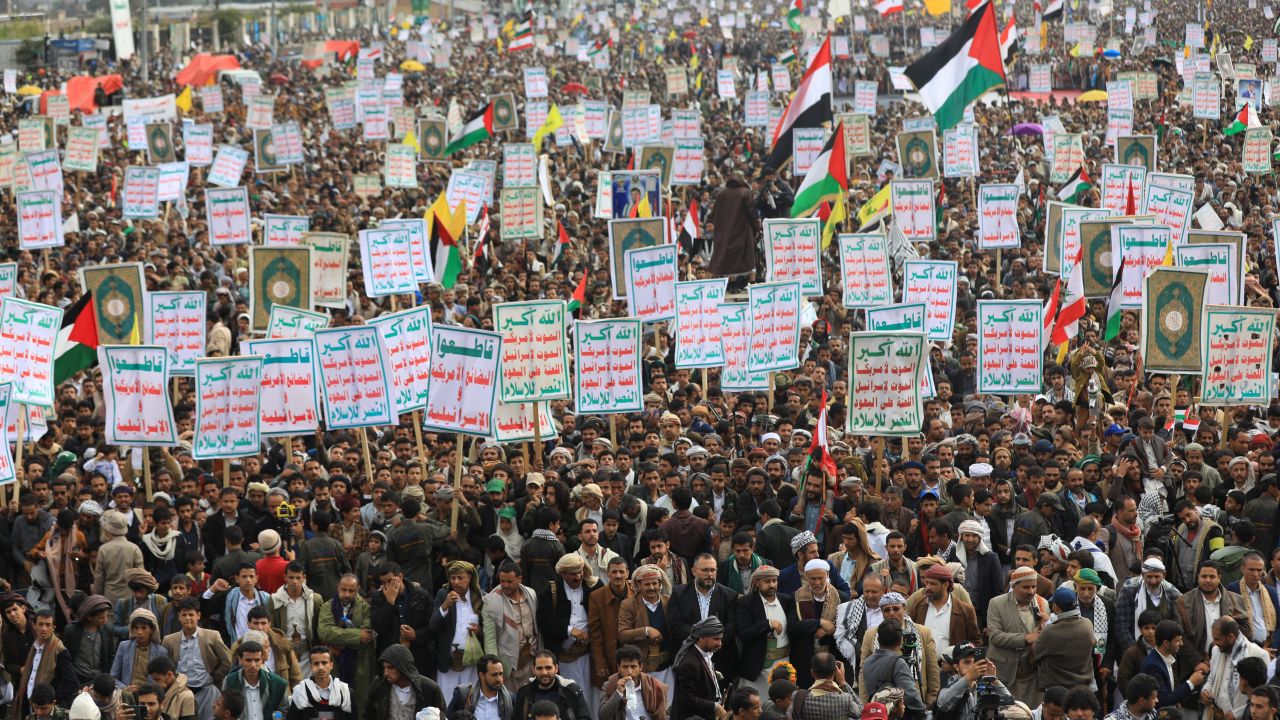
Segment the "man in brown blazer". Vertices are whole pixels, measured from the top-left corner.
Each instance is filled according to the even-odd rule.
[[[1231,616],[1236,619],[1244,636],[1249,637],[1252,609],[1241,595],[1227,590],[1221,583],[1221,568],[1215,561],[1206,561],[1197,572],[1197,587],[1185,593],[1177,599],[1176,606],[1185,632],[1183,649],[1177,659],[1188,661],[1188,666],[1209,660],[1212,636],[1205,610],[1206,602],[1216,602],[1219,606],[1219,617]]]
[[[977,622],[976,612],[972,605],[955,596],[952,592],[952,575],[945,565],[933,564],[922,574],[925,593],[924,599],[910,608],[909,615],[915,624],[928,626],[933,633],[939,655],[950,655],[950,648],[963,642],[981,644],[982,638]],[[946,613],[948,619],[944,622],[940,613]],[[945,627],[946,633],[939,632]]]
[[[637,568],[633,576],[634,594],[620,604],[618,624],[618,643],[637,645],[645,659],[643,671],[653,676],[669,688],[675,688],[671,669],[674,651],[680,644],[680,640],[672,638],[666,619],[669,592],[664,594],[666,572],[655,565],[647,564]]]
[[[198,599],[189,597],[176,601],[181,631],[165,636],[161,642],[180,673],[186,676],[187,688],[191,690],[195,698],[199,717],[211,717],[213,704],[220,694],[219,689],[231,667],[231,656],[218,631],[199,628],[200,612]]]
[[[626,560],[616,555],[607,566],[608,583],[590,594],[588,601],[588,626],[591,644],[592,670],[593,683],[602,687],[612,675],[618,672],[617,652],[619,645],[619,617],[622,604],[634,595],[628,580],[629,571]]]

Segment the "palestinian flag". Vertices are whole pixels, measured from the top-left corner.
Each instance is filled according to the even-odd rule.
[[[445,157],[494,137],[494,108],[491,101],[478,113],[467,121],[460,131],[451,140],[445,148]]]
[[[840,199],[848,187],[847,167],[843,124],[841,123],[829,139],[820,154],[815,160],[795,194],[792,209],[792,218],[809,217],[827,202]]]
[[[1052,342],[1059,345],[1067,343],[1079,333],[1079,321],[1086,313],[1086,299],[1084,295],[1083,281],[1082,250],[1067,270],[1068,276],[1064,286],[1060,307],[1051,337]]]
[[[903,0],[876,0],[874,4],[875,9],[880,13],[883,18],[893,14],[903,12],[904,8]]]
[[[1048,347],[1051,337],[1053,327],[1056,322],[1059,309],[1062,283],[1061,277],[1059,277],[1055,284],[1054,288],[1049,299],[1044,306],[1043,313],[1042,341],[1041,345],[1043,353]]]
[[[64,312],[62,324],[55,341],[54,384],[56,387],[79,372],[97,365],[98,333],[91,293],[85,293],[78,301]]]
[[[1083,165],[1069,178],[1069,179],[1058,192],[1058,199],[1067,203],[1076,203],[1080,195],[1094,187]]]
[[[550,267],[554,267],[563,255],[563,253],[570,243],[570,239],[562,223],[557,220],[557,241],[554,246],[552,258],[548,264]]]
[[[1249,129],[1260,127],[1254,112],[1251,109],[1250,105],[1247,102],[1240,110],[1233,121],[1224,131],[1224,136],[1232,136],[1244,132]]]
[[[797,56],[793,48],[789,48],[778,58],[777,62],[781,64],[789,64],[797,60]]]
[[[435,280],[448,290],[453,287],[462,268],[462,260],[457,241],[464,231],[466,223],[466,202],[460,202],[457,209],[451,211],[443,192],[433,204],[428,213],[430,250]]]
[[[584,267],[582,277],[574,291],[568,304],[567,308],[570,313],[578,313],[586,304],[586,294],[589,269]]]
[[[831,102],[833,90],[831,67],[831,43],[829,35],[814,57],[782,117],[774,130],[771,140],[771,149],[765,160],[765,166],[771,168],[781,167],[791,158],[793,147],[792,131],[796,128],[817,128],[832,120]]]
[[[941,44],[906,69],[905,73],[920,93],[922,101],[934,115],[939,134],[953,128],[962,121],[965,109],[989,90],[1003,86],[1005,81],[995,9],[989,0],[983,3],[972,12],[962,25]]]
[[[607,45],[598,40],[594,41],[592,47],[587,52],[588,57],[594,57],[605,51],[605,48],[612,45],[612,40],[609,41]]]
[[[1123,279],[1128,257],[1122,259],[1121,265],[1116,271],[1107,306],[1107,320],[1104,335],[1104,342],[1117,337],[1120,330],[1122,313],[1121,307],[1123,300]]]
[[[799,19],[803,13],[803,4],[802,0],[792,0],[787,16],[787,23],[791,30],[795,32],[803,32],[799,23]]]
[[[533,47],[533,17],[532,12],[527,12],[520,22],[514,24],[512,38],[508,48],[508,52],[514,52]]]
[[[1048,4],[1044,9],[1041,16],[1041,20],[1045,22],[1061,18],[1063,14],[1065,4],[1065,0],[1050,0]]]
[[[1011,17],[1007,25],[1000,35],[1000,46],[1003,65],[1006,70],[1012,65],[1015,56],[1019,49],[1020,35],[1016,25],[1016,17]]]

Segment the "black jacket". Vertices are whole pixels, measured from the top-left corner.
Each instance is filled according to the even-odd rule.
[[[767,643],[772,633],[772,628],[765,613],[762,597],[757,592],[751,592],[738,598],[735,619],[735,630],[742,648],[737,671],[742,678],[756,679],[764,668]],[[796,614],[794,602],[791,596],[778,593],[776,597],[783,609],[789,636],[797,631],[799,623]]]
[[[437,672],[450,668],[452,663],[452,642],[457,624],[458,612],[456,603],[442,616],[440,611],[446,598],[451,590],[447,587],[439,590],[436,594],[427,625],[429,634],[435,641],[435,664]],[[476,633],[483,643],[482,630],[482,619],[476,622],[481,625],[481,630]]]
[[[533,586],[538,595],[537,622],[543,637],[544,646],[560,655],[566,648],[566,642],[571,639],[569,632],[569,621],[571,614],[570,602],[566,595],[562,579],[558,577],[551,582],[540,586]],[[584,576],[581,588],[581,607],[585,618],[587,613],[588,599],[591,593],[604,585],[599,578],[592,578],[594,584],[588,585]],[[585,648],[589,653],[589,642]]]
[[[716,669],[726,677],[735,677],[738,660],[734,634],[736,609],[738,594],[730,588],[718,583],[712,589],[708,613],[718,618],[724,626],[726,639],[720,651],[714,654],[713,659]],[[669,630],[674,638],[681,639],[690,636],[693,625],[702,619],[698,602],[697,592],[692,582],[675,588],[669,600],[666,617]]]
[[[559,577],[554,568],[555,564],[566,552],[560,541],[535,536],[525,540],[521,552],[521,563],[524,583],[540,592],[544,590],[549,582],[558,581]]]
[[[719,695],[718,681],[710,672],[697,648],[693,647],[673,666],[674,692],[671,720],[683,720],[694,717],[709,718],[716,717],[716,699]]]
[[[591,712],[586,702],[582,688],[575,682],[557,675],[555,689],[555,702],[559,710],[559,720],[590,720]],[[535,700],[536,679],[527,683],[520,687],[515,696],[515,705],[511,720],[533,720],[534,716],[532,710]]]
[[[101,639],[97,661],[100,667],[105,669],[111,667],[116,653],[116,639],[111,625],[109,623],[98,630],[98,634]],[[74,661],[77,656],[81,643],[84,639],[84,631],[81,623],[77,621],[67,624],[62,634],[62,642]],[[87,678],[76,677],[81,686],[92,683],[93,676]]]
[[[436,707],[444,717],[445,707],[443,695],[438,685],[432,680],[419,674],[411,653],[403,645],[393,644],[379,655],[379,660],[390,664],[408,677],[414,692],[413,710],[415,714],[420,710],[427,707]],[[363,717],[384,719],[390,717],[390,697],[393,686],[379,673],[370,688]]]
[[[400,608],[388,602],[381,590],[372,594],[369,603],[370,607],[371,627],[377,635],[375,649],[380,658],[387,649],[399,646],[401,624],[410,625],[416,631],[416,638],[411,645],[412,660],[419,667],[426,668],[431,672],[434,661],[429,652],[430,633],[428,625],[433,607],[432,597],[415,583],[405,581],[403,595],[405,603],[402,616]]]

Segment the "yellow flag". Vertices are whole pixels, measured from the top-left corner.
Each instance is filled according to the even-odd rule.
[[[847,213],[845,205],[845,201],[842,196],[833,206],[823,230],[822,239],[822,247],[825,251],[829,246],[834,235],[837,224],[844,222],[847,218]]]
[[[1058,349],[1056,362],[1060,365],[1064,364],[1067,358],[1069,346],[1069,343],[1062,343]]]
[[[135,315],[133,324],[128,343],[128,345],[141,345],[142,343],[140,335],[140,330],[141,318]]]
[[[669,33],[667,37],[667,40],[673,40],[677,39],[677,36],[673,28]]]
[[[559,128],[563,126],[563,120],[557,104],[552,104],[545,121],[535,133],[532,142],[535,148],[535,152],[540,151],[541,145],[544,139]]]
[[[1068,54],[1072,57],[1079,57],[1081,53],[1081,44],[1077,43],[1076,45],[1072,47]]]
[[[500,54],[504,51],[504,46],[501,38],[496,38],[495,40],[498,54]]]
[[[575,27],[582,22],[584,18],[584,14],[580,12],[573,19],[571,23],[571,27]]]
[[[636,208],[636,217],[643,218],[647,218],[652,217],[652,209],[648,199],[648,194],[643,194]]]
[[[891,197],[891,189],[889,184],[885,184],[883,188],[879,191],[859,209],[857,217],[860,227],[863,227],[870,223],[876,216],[883,212],[887,212]]]
[[[1254,41],[1251,35],[1247,35],[1243,47],[1246,51],[1251,50],[1254,43]]]
[[[502,33],[508,36],[512,35],[514,26],[514,19],[508,19],[506,23],[502,26]]]
[[[421,154],[421,147],[412,129],[409,129],[405,134],[402,143],[411,147],[413,147],[416,153]]]
[[[1215,32],[1211,43],[1210,54],[1212,56],[1216,56],[1219,45],[1220,39],[1218,33]]]
[[[701,17],[698,24],[702,27],[707,27],[710,25],[708,17]]]
[[[951,4],[951,0],[925,0],[925,8],[930,16],[939,16],[948,14],[952,11]]]
[[[1174,263],[1173,260],[1173,246],[1174,244],[1171,240],[1167,245],[1165,254],[1161,266],[1166,267],[1172,267]]]
[[[690,60],[690,65],[692,69],[698,69],[700,63],[698,55],[693,55]]]
[[[702,83],[703,73],[699,72],[695,79],[695,90],[702,90]]]
[[[645,54],[645,43],[642,39],[639,44],[638,49],[640,54],[643,55]]]
[[[192,91],[190,86],[187,86],[183,91],[175,100],[175,105],[185,113],[190,112],[192,107]]]

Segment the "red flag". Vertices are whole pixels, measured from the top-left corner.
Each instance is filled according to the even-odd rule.
[[[1137,205],[1134,186],[1132,180],[1132,175],[1129,175],[1128,180],[1127,197],[1124,215],[1132,216],[1137,214]]]

